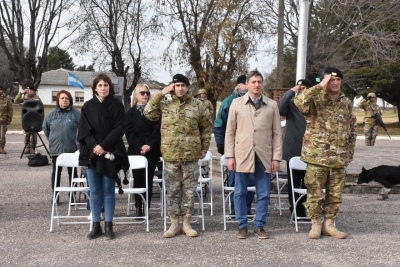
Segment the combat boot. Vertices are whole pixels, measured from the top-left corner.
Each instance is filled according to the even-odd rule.
[[[30,154],[30,147],[28,144],[25,148],[24,152],[22,153],[26,154]]]
[[[371,146],[371,139],[367,138],[365,138],[365,145],[367,146]]]
[[[322,234],[326,236],[331,236],[338,239],[343,239],[347,237],[346,233],[339,231],[334,225],[334,220],[332,219],[325,218],[322,229]]]
[[[312,228],[310,232],[309,233],[309,238],[312,239],[319,239],[321,235],[322,225],[320,218],[316,218],[318,219],[313,219],[311,220],[312,224]]]
[[[181,233],[181,230],[179,226],[179,217],[174,214],[171,214],[170,217],[171,225],[169,229],[165,232],[164,231],[163,237],[166,238],[171,238],[176,236],[174,235],[177,235]]]
[[[185,214],[187,215],[183,216],[183,224],[182,231],[186,236],[193,237],[197,237],[198,235],[197,231],[193,230],[190,224],[190,220],[192,216],[191,214]]]
[[[4,147],[0,147],[0,154],[7,154],[5,150],[4,151]]]

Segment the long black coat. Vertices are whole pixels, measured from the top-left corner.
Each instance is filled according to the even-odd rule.
[[[285,135],[283,145],[283,159],[289,161],[292,157],[301,155],[302,144],[303,142],[303,138],[306,128],[306,121],[303,115],[294,103],[295,92],[292,90],[288,90],[285,94],[278,102],[279,111],[281,116],[286,116],[286,126]]]
[[[95,165],[96,171],[119,182],[117,173],[122,167],[126,173],[129,167],[129,163],[127,154],[124,143],[122,138],[124,134],[124,121],[125,111],[122,103],[112,96],[108,96],[102,103],[95,95],[93,98],[85,103],[82,108],[78,129],[78,134],[77,139],[80,143],[80,149],[79,164],[83,166]],[[116,158],[114,161],[108,160],[103,156],[99,157],[93,153],[93,148],[98,144],[106,151],[113,153]]]
[[[160,148],[161,132],[160,134],[161,120],[155,121],[150,121],[138,111],[136,105],[126,112],[125,119],[125,133],[129,145],[128,150],[128,155],[140,155],[140,148],[144,145],[148,145],[152,148],[149,152],[144,155],[149,162],[158,162],[161,155]]]

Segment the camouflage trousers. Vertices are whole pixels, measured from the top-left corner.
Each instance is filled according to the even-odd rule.
[[[322,214],[325,218],[334,219],[337,215],[340,206],[342,202],[342,190],[345,184],[346,170],[345,168],[331,168],[310,164],[307,165],[305,180],[305,185],[307,188],[307,202],[303,204],[306,208],[307,216],[313,219],[320,218]],[[326,191],[324,201],[322,204],[323,192],[324,187]]]
[[[6,144],[6,139],[7,125],[1,125],[0,123],[0,147],[4,148],[5,144]]]
[[[167,192],[167,207],[168,215],[174,214],[180,216],[187,214],[193,214],[194,210],[194,197],[196,193],[196,189],[199,177],[198,162],[197,161],[193,162],[165,162],[165,184]]]
[[[367,146],[374,146],[376,137],[378,134],[378,125],[365,123],[364,126],[365,144]]]

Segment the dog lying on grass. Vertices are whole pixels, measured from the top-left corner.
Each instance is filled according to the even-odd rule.
[[[400,184],[400,166],[395,166],[381,165],[367,170],[363,167],[356,184],[369,183],[374,181],[382,185],[383,187],[379,194],[380,195],[379,200],[383,200],[388,199],[388,196],[391,191],[392,187],[397,184]]]

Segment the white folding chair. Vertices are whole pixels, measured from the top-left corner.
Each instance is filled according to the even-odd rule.
[[[201,179],[201,181],[204,186],[204,193],[207,194],[207,187],[208,189],[209,194],[208,198],[208,202],[204,202],[204,197],[203,200],[203,205],[206,205],[210,207],[210,215],[213,216],[213,197],[212,176],[212,155],[211,151],[208,151],[203,159],[198,160],[199,172],[199,183]]]
[[[132,155],[128,156],[130,165],[129,170],[130,172],[134,169],[145,169],[145,173],[146,187],[144,188],[133,188],[131,187],[127,188],[123,188],[124,194],[128,194],[128,208],[127,215],[129,215],[129,210],[131,195],[139,195],[142,199],[145,205],[144,216],[114,216],[114,224],[137,224],[146,223],[146,231],[149,232],[149,219],[148,214],[149,210],[148,205],[148,178],[147,180],[148,174],[148,163],[147,159],[143,156]],[[118,188],[116,188],[116,194],[118,194]]]
[[[75,153],[63,153],[57,157],[56,164],[56,171],[54,179],[54,188],[52,206],[51,221],[50,228],[50,232],[54,231],[53,230],[53,226],[54,220],[57,220],[58,225],[63,224],[87,224],[91,222],[87,220],[88,216],[87,215],[81,216],[83,215],[73,215],[75,216],[70,215],[70,204],[68,210],[68,215],[59,215],[58,205],[57,204],[57,200],[59,193],[64,192],[69,193],[70,199],[72,194],[76,193],[83,193],[87,196],[88,187],[72,187],[70,183],[67,187],[57,186],[58,167],[68,167],[77,168],[79,165],[78,161],[79,154]],[[81,221],[76,219],[84,219]],[[69,220],[74,218],[74,221]]]
[[[162,157],[161,156],[159,162],[161,162],[162,168],[162,169],[155,172],[155,175],[153,179],[153,186],[155,186],[159,189],[160,195],[160,202],[159,206],[161,211],[161,216],[164,216],[164,192],[163,188],[164,180],[164,161]],[[160,176],[162,177],[157,177]],[[153,194],[154,196],[154,191]]]
[[[87,180],[82,173],[82,169],[85,167],[81,167],[81,175],[80,177],[76,177],[74,176],[75,170],[75,166],[72,171],[71,187],[88,187],[87,184]],[[82,202],[80,202],[80,199],[82,192],[79,192],[78,197],[77,199],[75,195],[76,194],[71,194],[71,195],[69,202],[69,207],[74,206],[76,211],[77,207],[79,209],[86,209],[87,203],[86,201]],[[78,150],[74,153],[77,154],[78,159],[79,157],[79,150]],[[70,215],[70,208],[69,211],[68,215]],[[85,206],[83,207],[78,207],[80,206]]]
[[[234,192],[235,187],[230,187],[225,184],[225,180],[229,179],[227,177],[228,173],[227,164],[227,160],[223,154],[220,159],[221,184],[222,192],[223,216],[223,220],[224,230],[227,230],[226,224],[229,223],[237,223],[237,221],[235,220],[228,220],[226,219],[233,217],[230,214],[231,210],[228,214],[226,211],[226,204],[228,204],[230,210],[231,203],[230,201],[230,197]],[[253,187],[248,187],[247,190],[255,192],[256,190],[255,186],[251,186]],[[253,215],[248,215],[248,217],[253,219],[250,221],[253,221],[255,216]],[[226,179],[225,178],[226,175]]]
[[[280,215],[282,215],[282,210],[287,210],[290,208],[284,208],[282,202],[281,193],[285,186],[287,186],[288,182],[288,178],[284,178],[287,177],[287,172],[278,171],[276,172],[275,173],[276,184],[277,192],[277,199],[278,203],[277,204],[277,208],[279,211]]]

